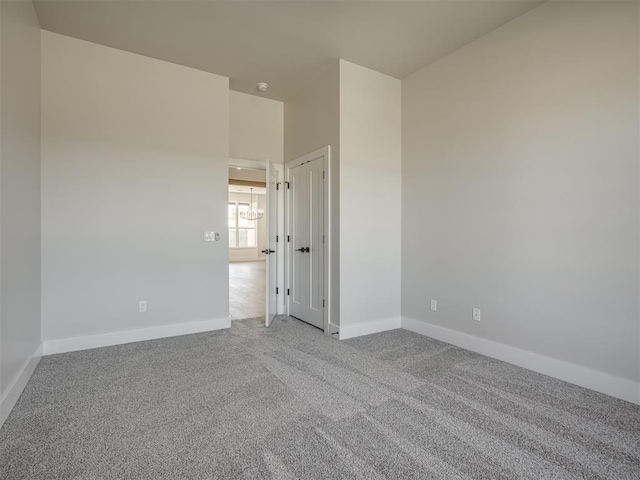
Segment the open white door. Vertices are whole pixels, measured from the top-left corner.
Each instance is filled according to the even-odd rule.
[[[267,254],[266,263],[266,309],[265,326],[269,326],[273,320],[277,313],[277,236],[278,206],[277,196],[278,186],[278,173],[274,166],[269,162],[267,162],[266,175],[266,201],[267,207],[266,211],[267,237],[267,246],[263,253]]]

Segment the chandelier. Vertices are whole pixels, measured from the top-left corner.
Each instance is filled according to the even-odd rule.
[[[264,214],[263,210],[259,209],[253,209],[253,201],[252,196],[253,188],[250,188],[250,206],[249,210],[239,212],[239,216],[243,219],[253,221],[263,218]]]

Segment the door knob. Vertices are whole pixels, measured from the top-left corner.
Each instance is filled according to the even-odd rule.
[[[277,253],[276,252],[275,250],[268,250],[267,254],[273,253]]]
[[[264,250],[260,250],[262,251],[260,252],[268,255],[270,252],[274,252],[267,249]]]
[[[309,247],[302,247],[298,249],[295,250],[298,251],[299,251],[303,253],[307,253],[311,251],[310,250]]]

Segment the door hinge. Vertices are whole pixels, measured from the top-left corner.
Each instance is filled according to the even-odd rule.
[[[325,171],[323,171],[323,179],[325,179]]]
[[[276,190],[280,190],[280,182],[276,182]]]
[[[287,242],[290,242],[290,235],[287,235]]]
[[[279,289],[280,288],[276,287],[276,295],[279,294]]]
[[[285,182],[287,186],[287,189],[290,189],[290,182]]]
[[[325,235],[323,235],[322,239],[323,241],[323,245],[325,242]]]
[[[290,295],[290,289],[287,289],[287,295]]]
[[[276,242],[279,242],[279,235],[276,235]]]
[[[323,308],[325,308],[325,301],[323,298]]]

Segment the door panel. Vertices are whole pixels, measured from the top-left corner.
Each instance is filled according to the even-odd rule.
[[[301,251],[306,247],[308,240],[308,181],[306,164],[294,169],[290,172],[290,192],[291,200],[290,205],[292,218],[289,244],[291,249],[290,292],[290,314],[299,318],[304,316],[305,305],[308,288],[309,275],[305,252]]]
[[[308,255],[309,259],[309,314],[312,318],[309,322],[322,328],[324,324],[322,306],[324,286],[323,271],[324,260],[323,256],[324,248],[322,234],[324,227],[323,209],[324,205],[323,192],[323,159],[318,159],[308,164],[309,174],[309,214],[310,218],[309,227],[309,243],[310,251]]]
[[[289,231],[291,235],[289,243],[289,314],[320,328],[324,328],[324,245],[323,241],[324,225],[324,181],[323,177],[324,157],[317,159],[289,169],[289,189],[288,193]]]
[[[267,243],[266,250],[267,254],[266,263],[266,309],[265,326],[269,326],[277,313],[277,297],[276,293],[277,283],[277,257],[278,253],[277,234],[278,209],[277,192],[278,172],[270,162],[267,162],[266,189],[267,217],[266,221],[267,229]]]

